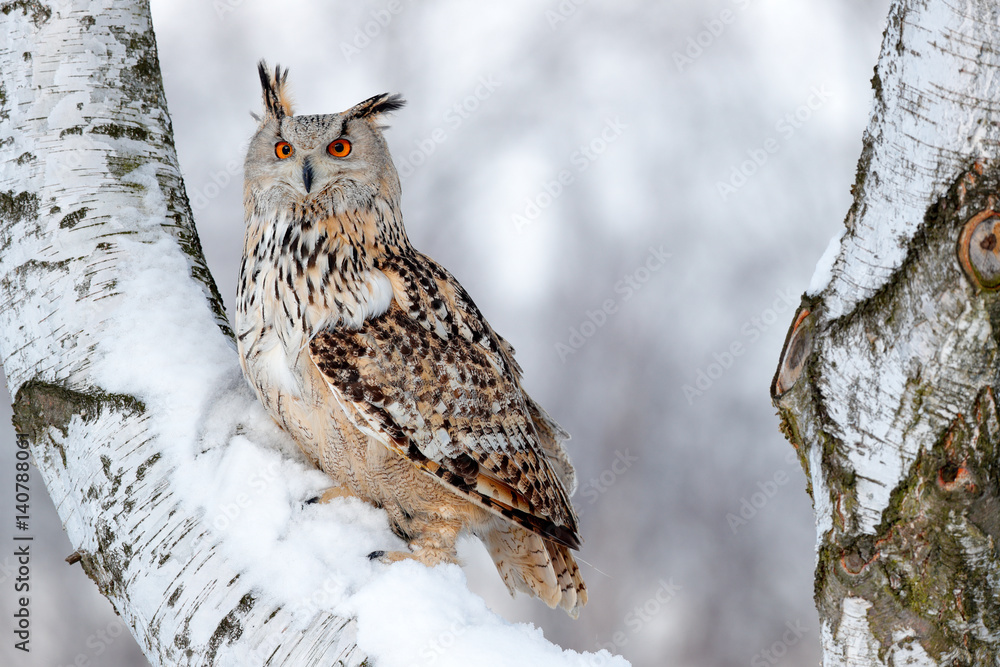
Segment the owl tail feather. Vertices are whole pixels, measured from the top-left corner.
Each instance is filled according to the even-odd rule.
[[[516,524],[504,522],[485,534],[483,540],[500,575],[512,596],[518,591],[539,598],[551,608],[562,607],[572,618],[577,618],[579,611],[587,602],[587,591],[574,558],[566,546],[550,541]]]

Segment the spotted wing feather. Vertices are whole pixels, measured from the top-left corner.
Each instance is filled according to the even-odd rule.
[[[357,426],[373,435],[458,492],[540,534],[571,547],[579,547],[577,521],[560,478],[565,478],[561,460],[548,461],[535,421],[543,419],[519,386],[519,369],[513,361],[511,349],[491,329],[457,281],[430,259],[416,254],[379,266],[393,285],[393,302],[386,313],[367,320],[359,330],[334,329],[321,332],[310,343],[311,358],[358,422]],[[541,436],[554,440],[550,426]],[[543,423],[555,425],[545,415]]]

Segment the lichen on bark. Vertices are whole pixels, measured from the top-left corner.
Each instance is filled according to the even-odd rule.
[[[143,402],[131,396],[104,392],[98,389],[85,393],[44,381],[32,380],[23,384],[18,390],[13,403],[14,414],[12,420],[16,433],[34,443],[41,443],[50,428],[58,429],[65,438],[71,420],[76,417],[86,422],[99,418],[106,409],[135,416],[146,411]]]
[[[30,15],[32,21],[36,27],[40,26],[51,18],[52,9],[37,0],[14,0],[0,4],[0,13],[6,15],[16,11],[20,11],[26,16]]]
[[[838,624],[842,600],[848,596],[862,598],[872,603],[867,615],[870,629],[881,644],[880,659],[898,642],[898,636],[907,634],[937,660],[955,664],[988,664],[996,652],[996,634],[1000,627],[1000,601],[991,582],[998,581],[1000,570],[995,554],[1000,518],[1000,478],[996,464],[998,421],[992,389],[985,389],[976,402],[973,422],[961,416],[931,450],[922,450],[902,482],[897,486],[876,535],[835,534],[821,553],[817,574],[817,603],[822,616]]]

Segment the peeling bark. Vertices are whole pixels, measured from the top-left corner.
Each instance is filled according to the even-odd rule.
[[[204,355],[171,358],[172,371],[220,363],[213,355],[223,348],[233,371],[229,384],[210,389],[240,415],[260,409],[242,384],[222,303],[204,260],[179,171],[161,81],[148,4],[143,0],[0,3],[0,269],[0,351],[14,406],[19,443],[27,443],[76,551],[73,557],[123,617],[152,665],[360,665],[366,662],[355,646],[355,622],[320,611],[305,628],[280,589],[250,586],[193,507],[180,495],[173,453],[184,447],[197,451],[207,413],[192,413],[105,390],[95,374],[123,316],[135,316],[134,306],[119,289],[134,271],[134,248],[158,248],[182,258],[167,279],[173,288],[190,290],[207,323]],[[191,435],[189,442],[166,439],[157,423]],[[251,441],[257,436],[250,422],[235,427]],[[151,381],[163,369],[149,367]]]
[[[1000,233],[1000,105],[1000,5],[982,0],[955,5],[935,0],[906,0],[893,3],[873,83],[875,103],[853,189],[855,200],[845,222],[847,229],[827,283],[804,297],[788,334],[771,391],[784,432],[798,452],[809,483],[817,521],[816,604],[820,614],[825,665],[995,665],[1000,654],[1000,420],[996,400],[1000,327],[1000,256],[994,226]]]

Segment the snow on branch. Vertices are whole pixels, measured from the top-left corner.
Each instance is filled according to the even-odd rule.
[[[581,655],[549,644],[537,628],[504,622],[467,590],[463,573],[456,565],[429,569],[411,562],[385,566],[366,557],[373,550],[402,548],[381,511],[351,499],[321,507],[304,502],[329,485],[267,417],[244,383],[219,295],[204,262],[179,170],[161,82],[148,2],[137,0],[18,2],[0,18],[0,312],[0,351],[15,407],[19,441],[29,447],[85,570],[125,619],[152,665],[399,665],[440,664],[627,665],[606,652]]]

